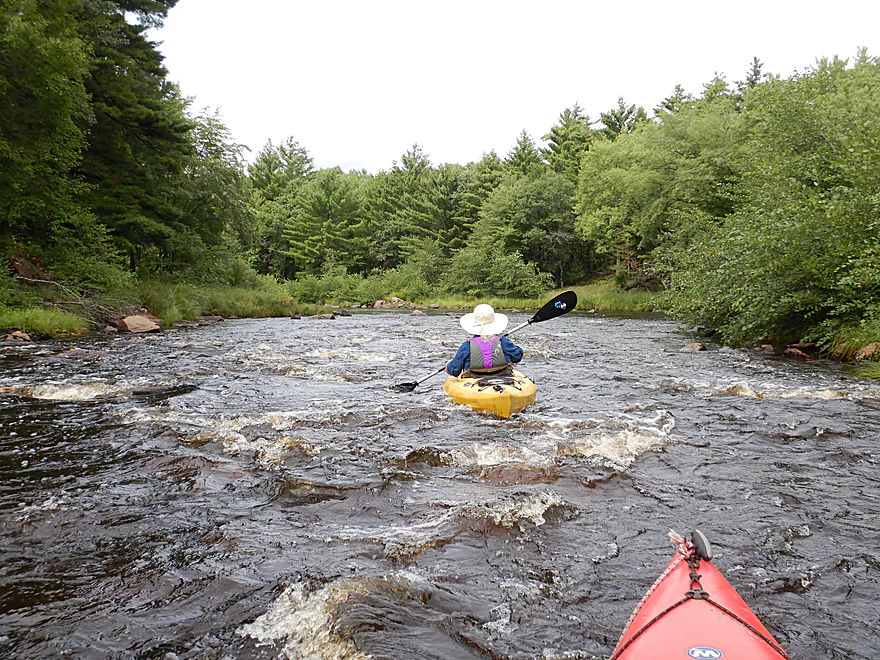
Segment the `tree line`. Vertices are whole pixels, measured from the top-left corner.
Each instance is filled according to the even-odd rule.
[[[195,111],[191,100],[167,78],[160,52],[145,34],[162,20],[177,0],[7,0],[0,10],[0,240],[5,255],[24,253],[47,264],[56,277],[84,289],[105,291],[124,282],[154,278],[231,285],[271,278],[287,283],[304,303],[333,297],[355,303],[393,294],[417,300],[445,294],[537,297],[549,288],[577,285],[611,273],[620,287],[643,285],[665,291],[665,308],[679,319],[699,323],[729,341],[829,339],[846,328],[873,324],[878,315],[878,205],[880,201],[880,72],[877,60],[860,51],[852,60],[824,59],[788,78],[765,74],[757,57],[741,81],[732,83],[717,75],[695,96],[678,87],[651,112],[623,101],[592,119],[577,104],[564,110],[538,143],[524,130],[508,154],[485,153],[479,162],[436,165],[417,143],[387,169],[376,173],[316,167],[306,147],[293,137],[267,145],[248,162],[217,114]],[[3,274],[0,305],[14,303],[8,275]]]

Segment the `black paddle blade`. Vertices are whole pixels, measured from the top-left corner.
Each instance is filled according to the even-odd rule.
[[[577,302],[577,294],[573,291],[566,291],[552,299],[547,303],[531,318],[530,322],[534,323],[549,320],[561,316],[575,309]]]
[[[388,387],[392,390],[398,392],[412,392],[418,386],[419,382],[417,381],[415,382],[405,382],[396,384]]]

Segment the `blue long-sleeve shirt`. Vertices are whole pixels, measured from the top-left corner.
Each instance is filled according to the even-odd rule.
[[[467,371],[470,367],[470,346],[471,342],[468,340],[461,344],[454,357],[448,364],[446,368],[447,373],[453,376],[457,376],[463,371]],[[516,363],[521,361],[523,356],[523,350],[506,337],[502,336],[500,339],[502,349],[505,357],[509,363]]]

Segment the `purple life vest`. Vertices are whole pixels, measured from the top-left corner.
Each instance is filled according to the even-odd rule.
[[[480,337],[474,337],[468,340],[470,343],[470,364],[469,371],[476,373],[487,373],[494,372],[507,367],[508,362],[505,356],[501,345],[500,336],[494,335],[490,342],[483,342]]]

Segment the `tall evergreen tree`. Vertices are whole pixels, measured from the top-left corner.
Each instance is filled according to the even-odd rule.
[[[644,109],[640,106],[626,104],[623,97],[619,97],[617,107],[600,114],[601,122],[603,126],[598,132],[608,139],[613,140],[623,134],[631,133],[640,125],[648,121],[647,115]]]
[[[505,167],[511,172],[527,176],[539,175],[545,167],[545,163],[542,155],[535,143],[527,131],[524,128],[517,139],[515,144],[503,162]]]
[[[339,167],[318,171],[307,184],[290,194],[289,204],[290,216],[286,219],[283,233],[289,245],[287,253],[293,261],[298,272],[318,273],[327,261],[333,261],[354,270],[361,270],[365,264],[368,245],[357,175],[343,173]]]
[[[291,185],[299,185],[305,182],[314,172],[314,163],[307,150],[292,137],[288,137],[276,147],[270,140],[260,151],[256,159],[248,167],[248,175],[255,190],[259,193],[262,200],[269,201],[275,200]]]
[[[253,190],[253,198],[256,247],[252,260],[259,273],[269,273],[282,278],[295,276],[295,267],[291,260],[288,242],[284,237],[285,224],[290,215],[282,201],[294,199],[298,190],[309,181],[315,172],[313,161],[306,149],[292,137],[288,137],[277,147],[270,141],[261,149],[256,159],[248,167],[248,177]]]
[[[678,112],[684,108],[690,106],[694,100],[691,94],[687,92],[677,83],[671,95],[663,100],[654,110],[655,116],[659,116],[664,113],[668,114]]]
[[[560,116],[558,122],[543,139],[548,143],[544,153],[545,157],[551,168],[556,172],[562,174],[574,183],[577,180],[581,157],[589,147],[592,137],[592,130],[589,124],[589,117],[585,115],[579,105],[575,104],[573,108],[564,110]]]
[[[174,84],[167,81],[161,54],[144,35],[149,26],[161,21],[176,1],[128,0],[120,1],[82,2],[77,14],[80,35],[93,49],[89,78],[85,80],[94,118],[89,130],[89,144],[75,173],[91,186],[83,200],[122,242],[134,263],[146,247],[155,246],[161,253],[167,241],[179,231],[187,229],[187,218],[171,205],[173,187],[177,185],[194,150],[192,137],[193,123],[186,115],[187,102]],[[127,12],[141,16],[141,22],[133,25],[126,20]]]

